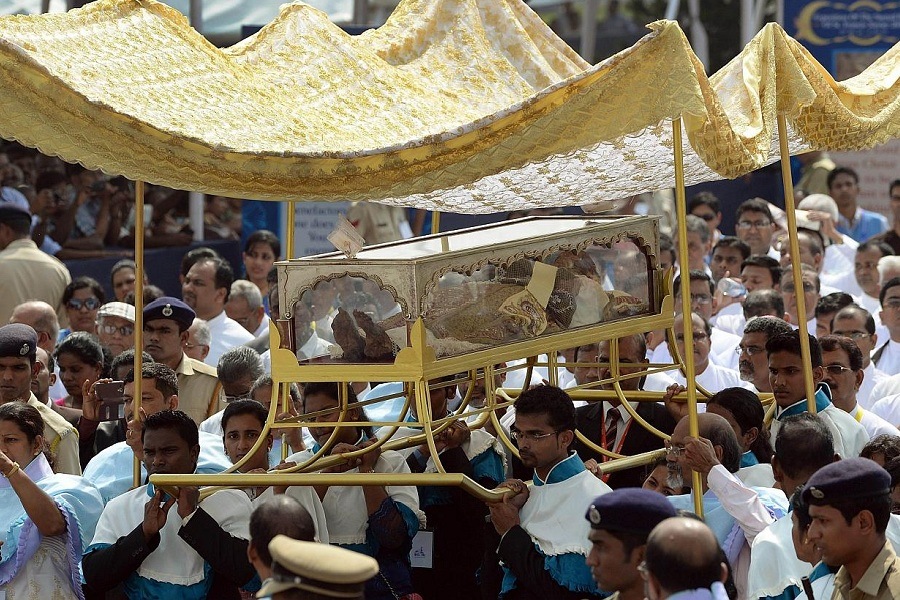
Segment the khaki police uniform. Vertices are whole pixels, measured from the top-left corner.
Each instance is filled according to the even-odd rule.
[[[7,323],[15,307],[24,302],[35,299],[45,301],[56,309],[61,323],[67,323],[67,316],[61,302],[64,290],[71,281],[70,273],[62,262],[40,250],[30,238],[12,241],[7,247],[0,252],[0,279],[3,283],[3,294],[0,294],[0,323]]]
[[[183,359],[175,370],[178,381],[178,408],[188,414],[198,425],[212,415],[224,409],[225,401],[223,389],[217,377],[217,372],[215,368],[187,356],[183,354]]]
[[[379,204],[371,202],[355,202],[347,212],[347,218],[365,240],[365,245],[371,245],[399,240],[403,239],[401,227],[403,223],[407,221],[404,208]]]
[[[32,392],[27,404],[37,409],[44,422],[44,440],[54,459],[53,466],[55,472],[81,476],[82,472],[79,456],[79,440],[77,432],[73,426],[51,408],[37,400]]]
[[[892,600],[900,598],[900,562],[892,547],[890,541],[885,541],[885,545],[881,551],[875,558],[857,584],[855,588],[851,589],[851,583],[849,574],[844,566],[841,567],[835,577],[833,598],[851,600]]]

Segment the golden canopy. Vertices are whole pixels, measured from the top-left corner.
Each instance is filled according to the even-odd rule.
[[[404,0],[384,26],[354,37],[334,26],[324,14],[300,2],[284,6],[279,16],[255,36],[228,49],[213,48],[178,12],[152,0],[100,0],[66,14],[0,17],[0,135],[91,168],[172,187],[236,197],[275,200],[370,200],[466,213],[576,204],[674,186],[671,119],[682,117],[685,130],[685,170],[687,184],[743,174],[777,159],[776,114],[785,113],[790,127],[790,148],[860,149],[898,136],[900,45],[893,48],[862,74],[840,84],[776,24],[767,25],[738,57],[709,79],[676,23],[660,21],[636,45],[593,67],[581,60],[520,0]]]

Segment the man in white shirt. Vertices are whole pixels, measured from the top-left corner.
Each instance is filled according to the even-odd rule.
[[[710,360],[710,339],[713,331],[708,322],[696,313],[691,313],[691,324],[693,336],[694,374],[695,380],[698,384],[711,393],[715,393],[723,389],[731,387],[749,387],[747,383],[741,380],[738,371],[713,364]],[[676,343],[682,356],[686,356],[684,315],[678,315],[675,320],[674,327]],[[685,385],[685,378],[680,371],[672,371],[671,376],[678,384]]]
[[[882,287],[879,300],[882,307],[880,314],[882,322],[889,331],[890,339],[875,352],[872,359],[876,367],[889,374],[900,374],[900,277],[895,277],[885,283]]]
[[[714,285],[710,276],[702,271],[691,270],[690,275],[691,310],[709,321],[716,308],[714,293]],[[710,355],[713,363],[729,368],[737,369],[737,357],[735,349],[740,341],[740,337],[718,329],[712,329]],[[673,363],[667,344],[659,344],[651,356],[650,363]],[[674,280],[675,307],[676,313],[681,311],[681,283],[680,275]]]
[[[814,335],[818,338],[831,334],[832,322],[834,317],[838,311],[855,303],[853,297],[846,293],[840,292],[835,292],[820,297],[817,302],[814,310],[816,330]]]
[[[182,293],[184,302],[193,309],[198,317],[206,321],[211,333],[210,351],[204,362],[208,365],[215,367],[222,354],[228,349],[251,341],[255,337],[238,323],[228,317],[225,311],[225,305],[229,299],[230,289],[234,278],[232,269],[228,262],[218,256],[199,259],[189,270],[182,285]]]
[[[806,229],[798,228],[797,234],[800,253],[800,262],[813,268],[820,283],[820,295],[824,296],[841,290],[823,283],[822,278],[825,257],[823,237],[819,232]],[[793,261],[790,251],[790,246],[786,239],[781,246],[781,256],[780,261],[782,268],[786,271],[790,270]]]
[[[852,339],[860,349],[862,356],[862,365],[864,378],[856,396],[858,401],[862,407],[868,410],[880,397],[872,397],[872,391],[878,383],[889,378],[887,374],[876,368],[871,359],[871,354],[878,340],[874,319],[866,309],[854,305],[843,308],[836,313],[832,322],[832,334]]]
[[[770,381],[776,404],[775,416],[770,426],[772,441],[776,440],[783,421],[786,417],[808,411],[807,395],[805,385],[805,371],[811,366],[813,382],[817,388],[814,399],[817,414],[824,420],[834,436],[835,450],[842,457],[857,457],[869,438],[866,429],[847,413],[835,406],[831,401],[831,392],[827,385],[823,384],[824,371],[821,346],[813,336],[808,336],[811,365],[805,364],[802,358],[800,332],[795,330],[788,334],[779,335],[769,340],[766,345]]]
[[[814,268],[804,264],[802,268],[802,284],[795,285],[792,269],[785,269],[782,274],[781,287],[785,305],[785,320],[793,326],[799,328],[799,322],[797,296],[796,289],[800,286],[805,301],[806,315],[807,319],[806,330],[811,336],[816,334],[816,326],[814,312],[820,296],[820,284],[818,276]]]
[[[743,202],[736,211],[735,228],[737,237],[749,245],[751,249],[751,255],[767,255],[777,260],[781,257],[778,252],[772,248],[772,241],[775,230],[775,223],[768,203],[759,197]]]
[[[880,417],[862,408],[857,402],[856,393],[864,377],[862,369],[862,354],[858,346],[849,338],[829,335],[820,339],[825,372],[824,381],[832,391],[832,403],[852,416],[866,428],[870,439],[882,434],[900,436],[900,430]]]
[[[227,316],[239,324],[256,338],[268,332],[269,322],[264,309],[262,297],[258,287],[250,281],[244,280],[236,280],[231,285],[229,298],[224,307]]]

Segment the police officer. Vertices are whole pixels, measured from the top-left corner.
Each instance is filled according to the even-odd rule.
[[[662,494],[638,488],[623,488],[595,498],[585,516],[591,524],[591,530],[588,537],[592,545],[587,561],[595,581],[602,591],[615,592],[609,600],[644,600],[643,580],[638,568],[644,559],[644,553],[648,535],[657,524],[668,518],[676,516],[676,509]]]
[[[809,541],[822,551],[822,561],[831,566],[841,565],[834,582],[834,599],[881,600],[900,598],[900,563],[885,533],[891,514],[890,475],[874,461],[861,458],[851,458],[826,465],[811,476],[802,492],[803,501],[807,503],[812,521],[807,534]]]
[[[198,425],[208,417],[224,408],[225,402],[222,387],[217,378],[217,372],[215,368],[187,356],[183,348],[188,338],[188,329],[194,321],[195,313],[187,304],[173,297],[162,297],[146,305],[143,312],[144,348],[156,362],[161,362],[174,370],[178,376],[179,408],[189,415]]]
[[[0,404],[15,401],[25,402],[39,411],[44,423],[44,438],[54,459],[53,464],[55,472],[76,475],[82,474],[79,458],[78,436],[74,428],[62,417],[46,405],[38,401],[31,390],[32,379],[36,377],[41,367],[36,361],[37,333],[32,327],[24,324],[15,323],[0,327]]]
[[[376,560],[366,555],[335,546],[293,539],[284,535],[277,535],[267,546],[273,559],[271,576],[264,581],[256,597],[270,597],[274,600],[304,600],[324,598],[343,598],[353,600],[363,600],[366,581],[377,575],[379,568]]]

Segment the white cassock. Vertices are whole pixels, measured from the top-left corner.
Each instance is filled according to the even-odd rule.
[[[875,367],[874,363],[870,361],[869,365],[863,369],[864,377],[863,381],[856,395],[857,400],[861,406],[867,410],[871,409],[872,406],[879,398],[871,396],[876,385],[890,377],[885,372]]]
[[[228,318],[224,310],[218,316],[206,321],[210,331],[210,348],[209,353],[203,362],[210,366],[216,368],[220,357],[229,350],[253,340],[254,336],[237,322]]]
[[[715,364],[710,360],[706,368],[703,372],[695,376],[695,381],[701,386],[711,393],[715,393],[727,388],[736,387],[748,389],[753,389],[751,384],[741,379],[739,372],[732,369],[725,368]],[[686,385],[685,379],[679,370],[671,372],[672,378],[681,385]]]

